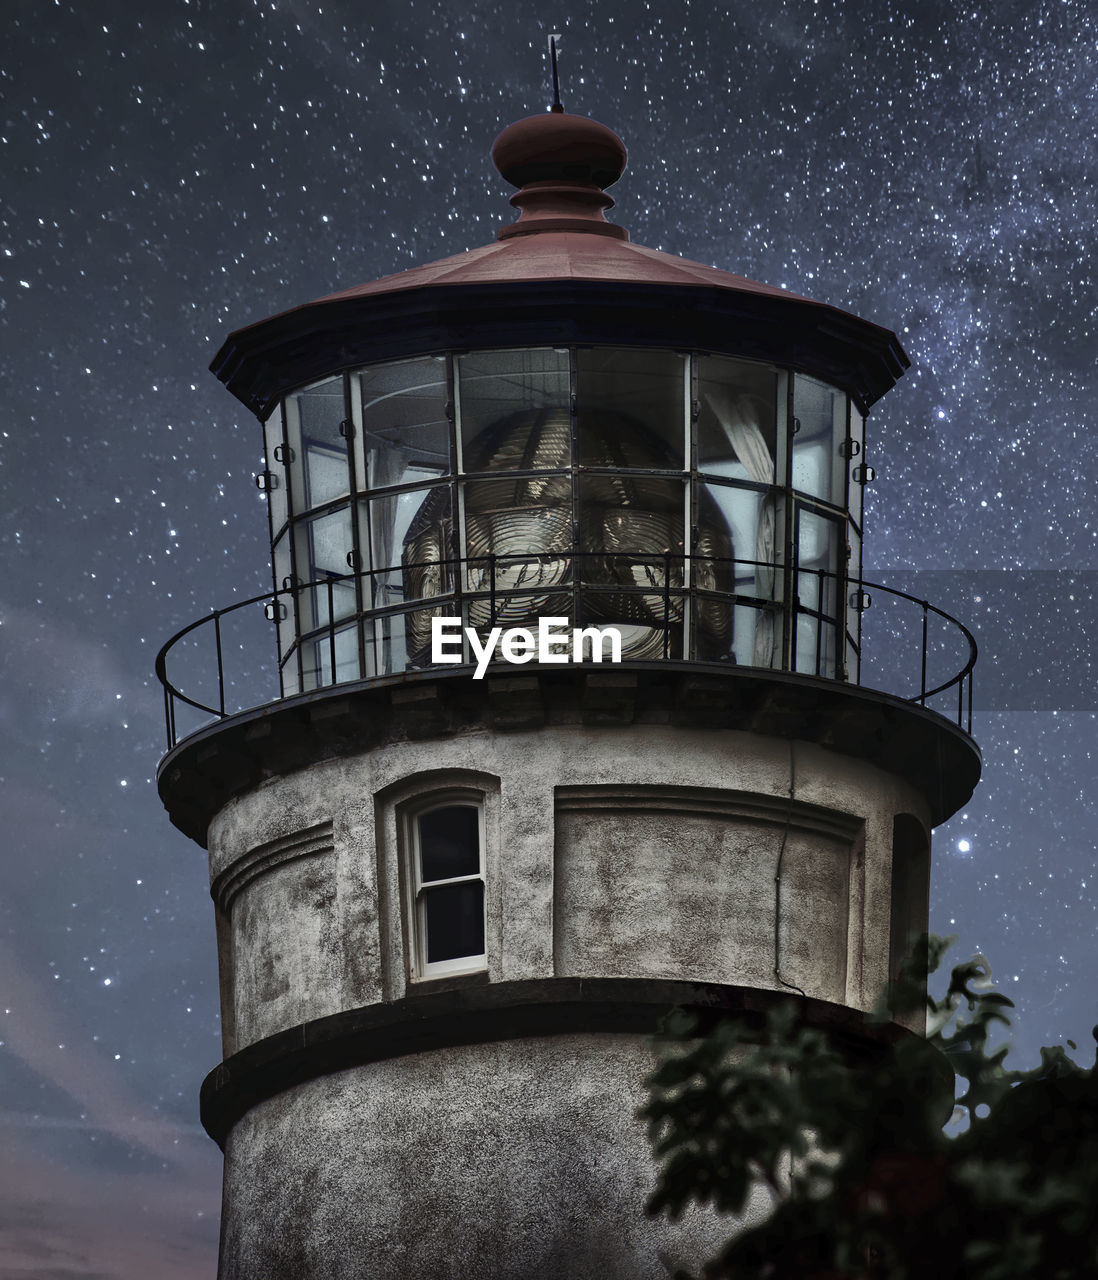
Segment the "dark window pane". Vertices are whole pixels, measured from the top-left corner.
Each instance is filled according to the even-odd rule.
[[[426,919],[426,959],[429,964],[466,956],[478,956],[484,954],[484,885],[478,880],[425,889],[423,893]]]
[[[677,470],[683,468],[686,421],[683,356],[669,351],[595,348],[579,350],[577,357],[578,393],[578,463],[602,467],[636,467]]]
[[[422,882],[427,882],[478,874],[480,870],[479,843],[479,812],[475,807],[464,805],[440,808],[421,815],[418,820],[419,828]]]

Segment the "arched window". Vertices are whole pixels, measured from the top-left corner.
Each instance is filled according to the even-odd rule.
[[[405,813],[405,838],[412,947],[411,961],[413,976],[422,978],[483,969],[487,965],[485,937],[484,819],[482,800],[465,794],[433,799]]]

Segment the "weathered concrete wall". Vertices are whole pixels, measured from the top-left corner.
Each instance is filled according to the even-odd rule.
[[[215,894],[230,918],[231,953],[221,958],[234,986],[235,1027],[227,1029],[226,1052],[318,1016],[403,996],[412,984],[398,817],[401,806],[454,786],[485,796],[488,972],[493,980],[575,975],[704,979],[774,988],[775,875],[781,858],[780,961],[782,976],[814,996],[860,1009],[872,1008],[889,973],[893,821],[898,812],[926,821],[925,805],[911,787],[887,773],[815,746],[753,735],[634,724],[627,731],[574,726],[401,744],[309,767],[232,801],[211,825],[210,862]]]
[[[871,765],[810,744],[750,733],[640,724],[615,729],[564,724],[528,732],[488,732],[394,744],[271,779],[227,804],[209,829],[211,882],[223,923],[219,935],[227,1007],[226,1054],[323,1015],[396,1001],[433,986],[414,977],[402,813],[438,795],[479,797],[484,813],[487,984],[523,979],[618,978],[682,979],[781,989],[775,971],[813,997],[863,1010],[873,1006],[889,973],[892,905],[912,924],[918,903],[911,868],[893,883],[893,823],[908,831],[928,825],[927,807],[913,786]],[[677,1265],[697,1270],[736,1225],[699,1210],[677,1224],[646,1219],[642,1208],[655,1176],[644,1131],[635,1115],[653,1059],[649,1043],[633,1032],[592,1030],[413,1052],[314,1077],[249,1108],[228,1132],[221,1280],[468,1280],[663,1280]]]
[[[234,906],[235,1027],[238,1040],[244,1045],[261,1036],[263,1027],[292,1018],[300,1022],[302,1009],[309,1009],[313,1018],[335,1012],[339,989],[339,921],[335,901],[335,876],[330,855],[283,865],[258,879]]]
[[[226,1204],[220,1280],[268,1280],[305,1277],[312,1280],[666,1280],[676,1266],[698,1267],[732,1232],[734,1221],[696,1210],[677,1223],[645,1217],[643,1205],[655,1182],[643,1126],[634,1116],[653,1054],[643,1039],[616,1034],[526,1039],[413,1055],[320,1078],[254,1107],[234,1128],[226,1153]]]
[[[861,821],[783,800],[760,799],[707,788],[653,787],[571,787],[558,791],[556,838],[556,967],[560,975],[669,976],[770,988],[774,983],[776,930],[782,978],[837,1004],[845,1001],[851,864]],[[780,861],[782,890],[780,911],[775,899],[775,879]]]

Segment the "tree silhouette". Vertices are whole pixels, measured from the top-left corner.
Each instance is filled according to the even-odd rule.
[[[1026,1072],[1005,1069],[1006,1046],[991,1052],[988,1037],[997,1024],[1008,1026],[1012,1002],[992,988],[988,963],[981,955],[955,967],[943,999],[927,996],[926,980],[953,939],[923,938],[903,980],[893,985],[874,1020],[927,1008],[927,1038],[906,1035],[882,1046],[875,1059],[851,1061],[822,1031],[806,1025],[796,999],[772,1010],[761,1028],[728,1019],[700,1037],[694,1020],[678,1011],[667,1020],[670,1053],[648,1081],[649,1100],[642,1111],[662,1173],[647,1210],[676,1217],[692,1202],[740,1216],[755,1186],[767,1187],[774,1203],[765,1220],[736,1234],[702,1272],[704,1280],[980,1280],[1065,1280],[1098,1274],[1098,1092],[1095,1071],[1078,1066],[1062,1048],[1042,1048],[1040,1066]]]

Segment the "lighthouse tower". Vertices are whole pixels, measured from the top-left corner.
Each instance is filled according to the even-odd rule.
[[[928,603],[866,586],[860,577],[866,413],[909,363],[893,333],[829,306],[635,244],[604,216],[626,161],[621,139],[595,121],[555,110],[504,129],[492,152],[521,215],[490,245],[317,300],[229,335],[212,370],[262,424],[274,582],[264,597],[215,612],[169,642],[158,659],[170,729],[158,787],[173,822],[207,850],[218,933],[224,1057],[202,1086],[202,1123],[226,1152],[220,1280],[511,1280],[660,1280],[711,1255],[734,1225],[700,1211],[673,1223],[643,1214],[655,1172],[637,1112],[654,1059],[651,1036],[671,1006],[753,1019],[788,998],[856,1055],[872,1045],[865,1017],[927,916],[930,831],[969,799],[981,762],[969,732],[972,649],[962,627],[954,673],[937,678],[935,636],[950,622]],[[897,654],[912,643],[908,686],[873,689],[863,643],[864,610],[894,598],[910,612],[886,629]]]

